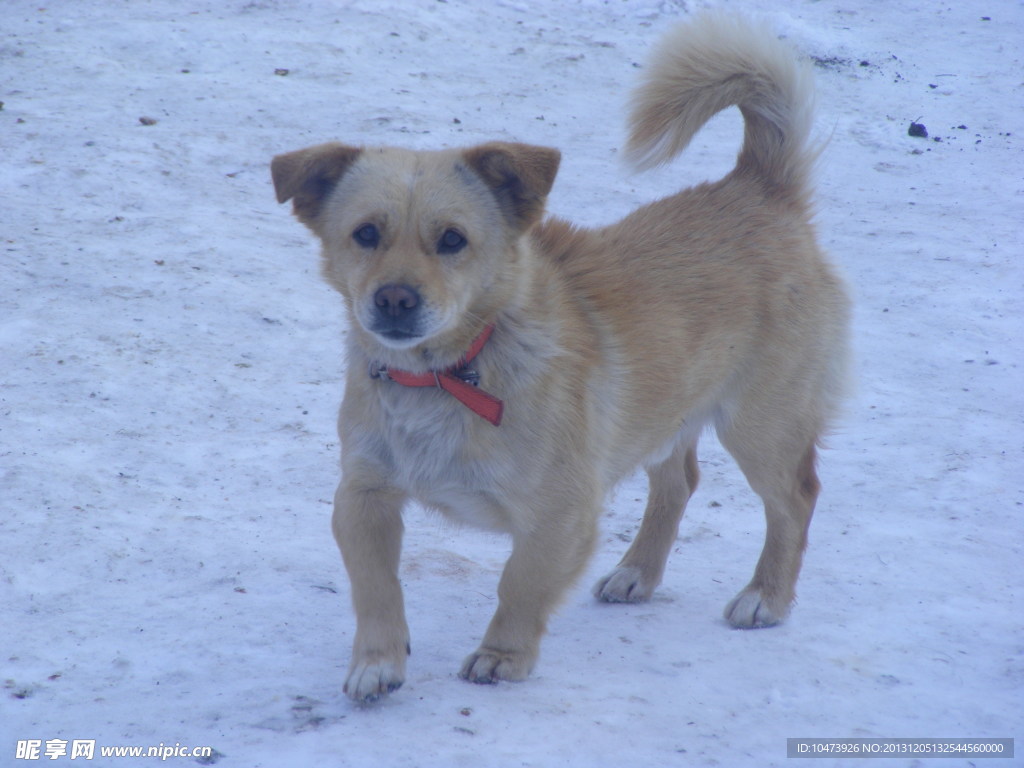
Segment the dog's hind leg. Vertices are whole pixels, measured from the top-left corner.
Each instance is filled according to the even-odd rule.
[[[594,585],[593,593],[598,599],[608,602],[636,602],[648,600],[661,581],[668,556],[676,538],[679,524],[687,502],[697,486],[699,476],[695,440],[687,444],[683,443],[677,445],[668,459],[653,467],[648,468],[649,486],[648,503],[639,532],[617,567]]]
[[[765,544],[751,581],[726,607],[723,615],[731,625],[738,628],[754,628],[774,625],[785,619],[795,596],[795,588],[807,542],[807,535],[820,485],[815,469],[817,455],[816,446],[819,429],[798,415],[790,414],[791,420],[777,417],[769,421],[746,419],[741,415],[729,424],[719,426],[719,436],[724,446],[736,459],[752,487],[763,500],[767,526]]]

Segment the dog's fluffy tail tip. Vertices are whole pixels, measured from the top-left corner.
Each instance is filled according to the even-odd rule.
[[[732,105],[740,107],[745,119],[745,138],[737,166],[755,171],[776,185],[802,187],[816,153],[807,147],[811,127],[814,96],[810,67],[796,59],[794,52],[764,25],[732,14],[707,13],[670,31],[657,46],[642,82],[633,95],[629,139],[623,156],[635,170],[646,170],[668,162],[681,152],[704,124],[716,113]]]

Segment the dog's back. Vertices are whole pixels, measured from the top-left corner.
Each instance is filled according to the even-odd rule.
[[[584,306],[590,306],[605,320],[619,354],[614,363],[630,372],[604,371],[606,377],[618,382],[621,408],[632,417],[618,420],[621,433],[610,441],[619,446],[608,469],[613,483],[645,458],[662,456],[681,431],[680,417],[665,404],[688,403],[686,440],[714,421],[725,423],[747,379],[772,378],[806,383],[791,391],[821,430],[835,411],[845,384],[847,302],[842,284],[818,247],[809,218],[810,199],[809,176],[818,150],[808,147],[813,97],[810,75],[785,46],[756,27],[730,17],[710,15],[670,32],[659,45],[644,80],[634,95],[627,158],[640,170],[671,160],[714,113],[737,105],[745,118],[744,142],[735,167],[724,179],[685,190],[641,208],[614,225],[595,231],[578,230],[559,220],[547,220],[536,232],[541,252],[558,267]]]

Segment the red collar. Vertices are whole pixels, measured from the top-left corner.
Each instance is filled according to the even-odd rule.
[[[430,371],[420,374],[395,369],[384,366],[371,366],[370,375],[374,378],[393,381],[408,387],[437,387],[449,393],[473,412],[485,419],[495,426],[500,426],[503,412],[503,401],[478,388],[479,376],[476,372],[468,368],[469,363],[477,356],[486,344],[494,329],[494,325],[489,325],[473,342],[468,350],[458,363],[442,371]]]

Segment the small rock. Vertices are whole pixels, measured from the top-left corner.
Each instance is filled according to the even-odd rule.
[[[150,126],[158,124],[158,120],[151,117],[143,116],[138,119],[140,123],[145,126]]]
[[[915,122],[911,122],[908,132],[909,136],[915,137],[928,138],[928,133],[924,124]]]

